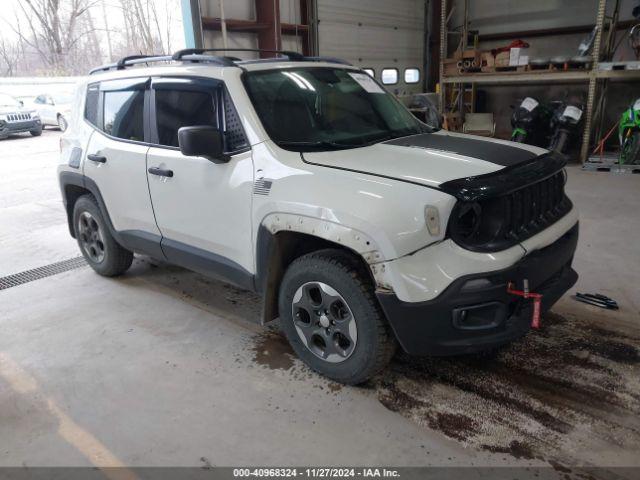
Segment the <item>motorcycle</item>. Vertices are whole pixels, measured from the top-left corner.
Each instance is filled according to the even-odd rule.
[[[511,141],[539,146],[544,146],[548,136],[549,114],[547,107],[531,97],[526,97],[515,107],[511,117],[511,124],[513,128],[511,137]]]
[[[565,154],[571,145],[580,137],[584,105],[578,101],[557,101],[552,103],[555,107],[552,114],[550,123],[551,137],[548,149],[554,151]]]
[[[622,115],[619,125],[620,154],[619,159],[619,164],[640,164],[640,98],[638,98]]]

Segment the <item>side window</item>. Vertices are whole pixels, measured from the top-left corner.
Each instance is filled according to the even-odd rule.
[[[375,78],[375,70],[371,68],[363,68],[362,70],[368,74],[372,77]]]
[[[104,91],[103,116],[103,131],[109,135],[127,140],[140,141],[144,140],[143,118],[144,106],[144,90],[136,90]]]
[[[398,69],[394,68],[386,68],[382,70],[381,76],[381,80],[383,84],[388,85],[392,85],[398,83]]]
[[[98,116],[99,94],[99,84],[96,83],[88,85],[87,90],[86,96],[84,116],[87,121],[96,127],[98,124]]]
[[[181,127],[188,126],[203,125],[218,126],[215,104],[214,91],[209,92],[194,90],[157,89],[155,93],[156,121],[159,145],[178,147],[178,131]]]

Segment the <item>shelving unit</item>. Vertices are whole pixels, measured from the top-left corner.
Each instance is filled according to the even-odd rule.
[[[585,112],[583,139],[580,154],[580,159],[583,164],[587,161],[589,154],[589,147],[592,124],[592,118],[596,91],[599,80],[607,79],[614,80],[640,80],[640,70],[599,70],[598,65],[599,61],[607,0],[599,0],[596,19],[597,30],[593,47],[593,58],[591,68],[583,70],[555,71],[543,70],[533,70],[522,72],[477,73],[452,76],[444,76],[444,60],[447,54],[447,44],[449,33],[447,29],[449,0],[441,0],[440,53],[440,105],[446,108],[446,87],[452,85],[477,84],[494,85],[505,84],[550,83],[588,83],[588,91]]]

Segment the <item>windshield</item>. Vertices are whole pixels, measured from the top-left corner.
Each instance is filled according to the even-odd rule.
[[[283,148],[298,151],[312,151],[359,147],[394,138],[432,131],[429,127],[417,120],[405,107],[364,72],[336,68],[318,67],[310,67],[282,70],[247,72],[245,84],[255,108],[271,139]]]
[[[0,106],[8,106],[15,107],[20,106],[19,102],[13,97],[9,95],[0,93]]]

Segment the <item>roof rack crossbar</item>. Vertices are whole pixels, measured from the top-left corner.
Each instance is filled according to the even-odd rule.
[[[173,60],[181,60],[185,55],[199,54],[203,54],[207,52],[223,52],[227,51],[238,52],[273,53],[278,53],[291,59],[289,60],[300,61],[304,60],[305,56],[297,52],[284,50],[271,50],[261,49],[239,48],[205,48],[199,49],[194,48],[190,49],[179,50],[173,54]]]

